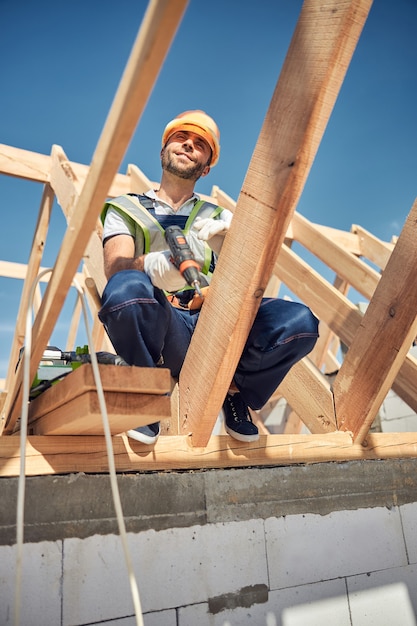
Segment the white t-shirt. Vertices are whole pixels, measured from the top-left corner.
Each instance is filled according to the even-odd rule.
[[[135,229],[129,221],[124,219],[117,210],[110,207],[107,212],[103,228],[103,241],[108,237],[121,234],[131,235],[135,240],[135,255],[143,254],[144,250],[144,239],[141,229]],[[159,198],[154,190],[149,190],[144,195],[153,200],[153,206],[156,215],[172,215],[189,216],[196,202],[201,199],[196,193],[178,209],[174,210],[170,205]],[[188,240],[191,248],[197,260],[204,259],[204,246],[201,241],[197,239],[196,235],[191,228]],[[218,218],[230,224],[233,214],[227,209],[223,209]]]

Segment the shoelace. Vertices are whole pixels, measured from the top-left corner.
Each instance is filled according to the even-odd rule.
[[[234,421],[238,422],[239,421],[247,421],[252,422],[252,418],[246,406],[243,402],[239,396],[238,402],[241,406],[243,416],[239,416],[237,406],[233,396],[229,394],[227,400],[231,408],[233,416]]]

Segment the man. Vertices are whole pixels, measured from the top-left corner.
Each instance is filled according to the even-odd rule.
[[[164,230],[173,223],[181,227],[201,268],[202,277],[208,284],[232,218],[231,212],[201,200],[194,190],[197,179],[206,176],[218,161],[220,152],[219,131],[213,119],[201,110],[185,111],[168,123],[163,133],[161,155],[162,176],[159,188],[140,196],[128,194],[110,201],[104,207],[102,218],[104,222],[103,237],[105,273],[108,281],[102,297],[102,306],[99,316],[118,354],[130,365],[150,367],[164,366],[169,368],[173,377],[178,377],[199,316],[199,311],[192,306],[194,293],[171,261],[171,256],[164,238]],[[248,408],[259,409],[264,405],[292,366],[312,350],[318,336],[318,321],[308,308],[301,304],[277,299],[263,299],[234,376],[232,390],[227,394],[223,407],[226,432],[239,441],[256,441],[259,436],[257,427],[252,422]],[[159,436],[160,424],[156,423],[128,431],[127,435],[146,444],[153,444]]]

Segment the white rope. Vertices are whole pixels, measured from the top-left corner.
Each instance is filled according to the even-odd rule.
[[[28,307],[26,316],[25,347],[23,355],[23,388],[22,411],[20,427],[20,470],[18,484],[16,524],[16,551],[15,604],[14,620],[15,626],[20,626],[20,612],[23,544],[25,484],[25,469],[30,381],[30,359],[32,348],[32,305],[36,286],[43,275],[52,271],[52,269],[46,269],[37,276],[30,290]],[[107,410],[96,354],[94,350],[91,331],[88,319],[88,311],[84,291],[74,278],[73,285],[78,293],[82,306],[94,378],[103,421],[103,426],[105,437],[111,487],[115,511],[127,569],[137,626],[143,626],[143,619],[140,598],[128,547],[126,530],[117,481],[112,442]]]

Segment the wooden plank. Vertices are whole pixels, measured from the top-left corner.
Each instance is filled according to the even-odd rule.
[[[309,306],[321,321],[325,322],[345,344],[349,346],[363,316],[356,306],[335,287],[331,284],[287,246],[283,245],[275,266],[275,272],[293,293]]]
[[[70,165],[68,161],[65,153],[61,147],[54,145],[52,152],[52,164],[50,177],[50,181],[67,221],[69,224],[74,209],[78,202],[81,190],[80,183]],[[97,292],[101,294],[107,281],[104,272],[102,245],[102,225],[98,218],[83,256],[85,272],[87,276],[91,276],[94,280]]]
[[[171,379],[169,370],[165,368],[144,368],[132,366],[123,366],[99,364],[100,377],[104,391],[116,393],[149,394],[163,395],[171,392]],[[88,364],[84,364],[69,374],[61,381],[30,402],[29,408],[29,422],[35,421],[45,414],[61,408],[75,398],[88,392],[95,391],[96,387],[92,366]]]
[[[366,448],[359,444],[352,444],[352,437],[347,433],[336,433],[325,435],[261,435],[259,441],[247,444],[238,442],[227,436],[212,437],[205,448],[197,448],[190,445],[190,436],[160,437],[154,446],[147,446],[123,436],[114,436],[112,441],[117,472],[211,469],[226,467],[274,466],[337,461],[415,458],[417,451],[417,433],[378,433],[369,435]],[[26,445],[26,475],[47,475],[79,472],[108,473],[108,460],[104,437],[96,436],[52,436],[29,436]],[[18,436],[0,437],[0,476],[18,476],[20,469],[20,440]]]
[[[89,391],[73,398],[58,408],[49,412],[30,424],[29,428],[30,434],[43,435],[104,435],[104,429],[101,408],[96,391]],[[111,435],[116,435],[131,429],[168,418],[171,414],[171,405],[169,396],[153,395],[141,393],[126,393],[107,391],[105,395],[106,407]]]
[[[394,247],[394,244],[382,241],[359,225],[352,225],[351,231],[357,235],[357,236],[360,247],[360,254],[371,261],[381,269],[385,268]]]
[[[50,156],[10,146],[4,144],[0,144],[0,173],[24,179],[42,183],[48,183],[51,166],[51,158]],[[117,173],[112,182],[108,191],[108,196],[113,197],[129,192],[129,179],[127,175]],[[76,174],[78,180],[83,184],[87,176],[90,167],[87,165],[69,161],[69,165]]]
[[[5,392],[8,394],[3,396],[2,407],[2,414],[0,422],[0,435],[2,434],[4,426],[6,422],[6,416],[9,412],[12,405],[12,395],[9,390],[13,390],[17,381],[16,368],[20,350],[24,344],[26,319],[32,286],[40,270],[44,247],[49,227],[50,220],[54,199],[54,195],[52,189],[48,183],[44,187],[28,263],[25,274],[25,281],[23,285],[9,359],[8,369],[6,379]]]
[[[275,267],[275,271],[284,283],[304,302],[310,306],[317,316],[329,326],[346,345],[350,346],[362,319],[362,315],[357,307],[284,244],[281,249],[280,254]],[[417,361],[408,353],[392,387],[395,391],[413,410],[417,412]]]
[[[26,278],[28,271],[28,264],[22,263],[13,262],[5,261],[0,261],[0,276],[7,278],[24,280]],[[41,278],[40,281],[46,283],[49,279],[47,275]],[[42,267],[38,267],[40,272],[47,268]]]
[[[319,337],[312,351],[309,355],[310,360],[320,369],[328,358],[328,354],[331,344],[332,346],[337,343],[337,348],[333,351],[333,355],[337,353],[337,350],[340,346],[340,340],[330,328],[321,319],[319,329]],[[349,284],[337,275],[334,281],[334,287],[339,290],[342,294],[346,296],[349,290]]]
[[[299,417],[296,412],[291,410],[290,414],[288,416],[284,429],[284,435],[298,434],[302,431],[303,423]]]
[[[212,200],[220,206],[229,210],[234,213],[236,206],[236,201],[227,194],[217,186],[213,185],[211,194]],[[286,233],[286,238],[290,240],[294,239],[293,238],[292,227],[292,221],[288,226]]]
[[[294,216],[293,223],[294,238],[298,241],[327,265],[351,285],[368,300],[371,298],[380,279],[380,274],[364,262],[342,247],[326,233],[303,217],[298,214]]]
[[[333,241],[348,252],[359,257],[361,254],[361,248],[358,236],[352,232],[342,231],[342,230],[314,223],[313,225],[317,230],[323,234],[329,239]]]
[[[129,192],[135,193],[142,194],[146,192],[151,189],[157,188],[153,182],[134,164],[129,164],[127,170],[128,175],[130,179],[130,187]]]
[[[367,309],[334,382],[334,392],[337,421],[340,429],[353,432],[354,441],[363,442],[381,405],[383,400],[391,387],[417,333],[417,285],[416,281],[417,249],[415,243],[417,236],[417,199],[410,212],[375,293]]]
[[[65,300],[67,292],[96,223],[99,212],[106,198],[109,184],[116,174],[146,103],[187,4],[186,0],[178,0],[174,4],[168,0],[153,0],[149,5],[96,149],[92,159],[92,164],[64,238],[39,312],[35,320],[33,330],[33,347],[30,365],[30,376],[34,375],[50,333],[50,329],[55,325]],[[6,416],[6,432],[12,432],[21,407],[21,368],[19,368],[17,382],[13,390],[11,412]]]
[[[282,395],[307,427],[312,434],[329,433],[337,430],[334,408],[333,395],[329,384],[325,377],[307,357],[293,366],[276,391]]]
[[[0,261],[0,276],[7,278],[21,280],[25,280],[28,274],[28,269],[30,264],[29,260],[28,264],[15,262],[4,261]],[[49,278],[48,273],[40,278],[39,283],[45,283],[49,282]],[[76,274],[76,279],[82,283],[83,279],[81,272]],[[39,266],[38,274],[42,272],[47,268],[43,266]]]
[[[180,375],[180,407],[182,432],[191,432],[193,445],[206,445],[228,389],[290,222],[303,188],[371,4],[371,0],[354,0],[342,3],[338,0],[331,0],[324,6],[312,0],[305,0],[297,25],[238,200],[234,218],[224,244],[216,271]],[[240,279],[243,275],[248,279],[244,285]]]

